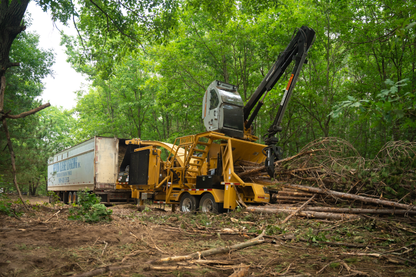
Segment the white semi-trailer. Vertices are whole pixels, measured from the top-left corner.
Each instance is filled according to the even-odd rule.
[[[60,152],[49,158],[48,163],[48,191],[54,191],[64,203],[72,203],[76,201],[76,197],[77,191],[87,188],[100,196],[102,202],[119,202],[131,200],[131,190],[128,188],[117,188],[116,183],[120,166],[126,152],[126,148],[125,139],[102,137],[97,136],[93,138]]]

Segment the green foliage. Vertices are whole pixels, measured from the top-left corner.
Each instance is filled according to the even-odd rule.
[[[78,200],[78,204],[68,210],[70,214],[67,219],[74,220],[78,220],[90,223],[102,221],[111,221],[112,210],[107,209],[104,204],[100,204],[101,198],[92,193],[90,193],[88,189],[84,189],[86,190],[81,190],[77,192]]]
[[[96,135],[111,136],[173,142],[176,137],[205,131],[201,120],[202,98],[209,83],[216,79],[237,85],[244,102],[248,100],[280,53],[287,45],[295,29],[305,24],[316,30],[316,40],[308,55],[308,64],[304,65],[283,121],[279,144],[283,147],[285,156],[293,155],[309,142],[322,137],[340,137],[351,142],[364,158],[373,158],[383,145],[390,140],[416,140],[415,100],[416,80],[415,9],[411,1],[395,2],[380,0],[315,1],[309,0],[276,2],[267,0],[219,1],[194,0],[176,1],[79,1],[76,6],[70,1],[43,0],[38,2],[43,9],[50,11],[55,19],[65,22],[74,20],[79,30],[79,37],[62,36],[70,62],[75,69],[89,76],[92,85],[86,90],[78,92],[78,103],[73,112],[50,108],[37,115],[9,122],[17,159],[18,182],[28,184],[31,193],[44,193],[47,180],[46,161],[53,153]],[[11,60],[21,62],[21,66],[8,69],[5,109],[17,114],[40,105],[39,97],[43,88],[41,79],[51,73],[52,52],[38,49],[36,34],[22,33],[14,41],[10,55]],[[265,103],[254,124],[254,133],[261,138],[273,121],[291,70],[289,66],[287,71],[268,94]],[[371,186],[389,177],[385,191],[401,194],[393,184],[400,175],[398,164],[373,177],[369,172],[361,172]],[[0,155],[0,171],[4,172],[4,182],[7,189],[12,189],[9,156]],[[5,147],[4,134],[0,133],[0,147]]]
[[[286,228],[280,228],[279,226],[275,225],[267,225],[266,228],[266,234],[269,235],[278,235],[287,233],[288,232],[284,229]]]
[[[416,127],[415,119],[416,117],[416,98],[414,94],[415,93],[405,92],[400,88],[407,85],[408,79],[401,80],[396,83],[388,78],[385,83],[388,88],[384,89],[373,97],[370,94],[367,99],[357,99],[352,96],[347,96],[348,100],[342,102],[334,106],[333,111],[329,114],[334,117],[340,117],[344,111],[349,108],[355,108],[357,113],[360,115],[368,118],[372,116],[379,119],[374,123],[373,127],[376,127],[378,123],[392,126],[402,121],[402,127],[406,129]]]
[[[58,194],[53,191],[48,191],[47,194],[48,198],[49,196],[50,202],[53,205],[60,202],[60,198]]]
[[[72,116],[70,112],[53,107],[41,111],[29,117],[22,119],[20,123],[17,121],[11,121],[10,128],[13,138],[13,144],[16,157],[17,181],[21,184],[27,184],[23,190],[29,192],[29,194],[34,195],[38,193],[46,195],[47,171],[47,166],[48,158],[52,156],[56,152],[60,151],[73,144],[73,140],[69,132],[73,128],[75,120]],[[0,164],[0,169],[4,169],[6,174],[4,178],[8,190],[15,190],[12,182],[13,178],[11,171],[10,156],[6,154],[1,156],[0,161],[5,161]],[[0,139],[1,144],[7,143]]]
[[[8,197],[4,194],[0,194],[0,212],[9,216],[20,217],[23,213],[15,211],[12,206],[13,205],[13,201]]]
[[[358,120],[353,124],[360,124],[366,121],[371,129],[381,129],[384,131],[383,136],[392,140],[402,140],[406,138],[414,137],[414,131],[416,127],[416,99],[415,94],[408,91],[405,87],[409,83],[409,79],[404,79],[397,82],[387,79],[385,82],[386,88],[375,94],[367,94],[362,100],[351,95],[347,96],[348,100],[340,102],[335,106],[330,114],[333,118],[337,118],[349,113],[354,114]],[[377,144],[378,150],[381,145]]]
[[[150,81],[149,67],[141,55],[133,55],[125,58],[114,70],[114,76],[107,80],[95,77],[94,88],[90,89],[89,93],[79,93],[78,102],[76,109],[78,113],[79,118],[75,134],[76,139],[81,141],[94,135],[115,136],[124,138],[141,137],[146,133],[146,139],[157,139],[157,134],[165,130],[160,130],[165,121],[155,103],[156,99],[154,86]]]
[[[145,206],[145,207],[142,212],[142,213],[151,212],[151,209],[147,206]]]
[[[113,45],[124,45],[126,37],[113,36],[95,51],[104,51],[106,55],[86,55],[88,62],[101,67],[91,66],[77,67],[77,61],[84,51],[68,39],[66,43],[72,64],[92,78],[93,84],[88,91],[80,93],[77,109],[80,124],[76,128],[77,141],[96,135],[131,137],[172,142],[177,137],[205,131],[200,116],[202,108],[202,98],[208,84],[215,79],[238,85],[243,100],[247,101],[280,53],[287,45],[295,29],[305,24],[315,29],[317,37],[308,57],[309,63],[304,66],[283,122],[283,131],[280,135],[280,145],[285,149],[285,156],[297,153],[304,145],[320,137],[337,136],[352,142],[364,157],[373,157],[389,139],[414,139],[413,123],[414,109],[405,110],[412,105],[416,77],[412,66],[416,61],[413,53],[415,46],[408,43],[414,36],[413,13],[397,3],[387,4],[382,1],[368,1],[364,3],[355,1],[325,2],[305,0],[280,2],[267,1],[199,1],[189,0],[175,9],[174,25],[163,44],[151,40],[143,47],[105,49]],[[261,138],[272,122],[283,94],[290,72],[289,68],[268,95],[255,123],[255,134]],[[384,82],[389,79],[408,79],[408,94],[402,94],[401,83],[397,83],[398,91],[392,91],[396,85]],[[332,108],[345,99],[351,102],[342,102],[356,110],[349,109],[337,114]],[[80,17],[80,25],[93,26],[91,19]],[[375,101],[371,112],[367,101]],[[109,59],[108,53],[118,52]],[[365,22],[356,18],[368,18]],[[91,43],[96,44],[98,40],[92,39]]]
[[[309,241],[314,243],[320,241],[327,241],[326,236],[325,238],[326,232],[317,232],[313,229],[312,228],[308,228],[306,232],[305,234],[304,232],[305,239],[307,239]]]
[[[137,48],[142,47],[148,42],[155,42],[160,43],[166,40],[171,30],[174,29],[177,21],[176,16],[178,5],[178,1],[147,0],[138,2],[130,0],[114,1],[103,0],[98,3],[94,3],[85,0],[81,0],[74,6],[70,12],[74,17],[74,21],[77,25],[77,29],[79,36],[76,38],[65,36],[64,41],[67,47],[70,61],[77,70],[105,79],[111,76],[113,67],[117,64],[128,54],[137,50]]]

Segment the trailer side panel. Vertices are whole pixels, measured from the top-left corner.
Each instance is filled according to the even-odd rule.
[[[49,159],[48,168],[48,190],[57,191],[76,191],[85,188],[94,189],[94,139],[91,139],[71,148],[57,154],[52,158]]]

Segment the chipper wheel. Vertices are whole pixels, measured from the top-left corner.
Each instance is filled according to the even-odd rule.
[[[200,211],[203,212],[219,213],[223,212],[223,203],[219,203],[215,202],[215,200],[212,194],[208,193],[207,193],[203,195],[200,201],[199,208]]]
[[[198,204],[198,199],[194,196],[193,196],[188,193],[184,193],[181,197],[180,202],[180,211],[185,212],[196,212],[199,202]]]

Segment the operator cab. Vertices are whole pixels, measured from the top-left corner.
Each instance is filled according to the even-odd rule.
[[[237,86],[229,84],[216,80],[211,83],[205,93],[203,100],[203,106],[202,117],[207,131],[215,131],[223,133],[229,137],[244,138],[244,104],[237,90]]]

